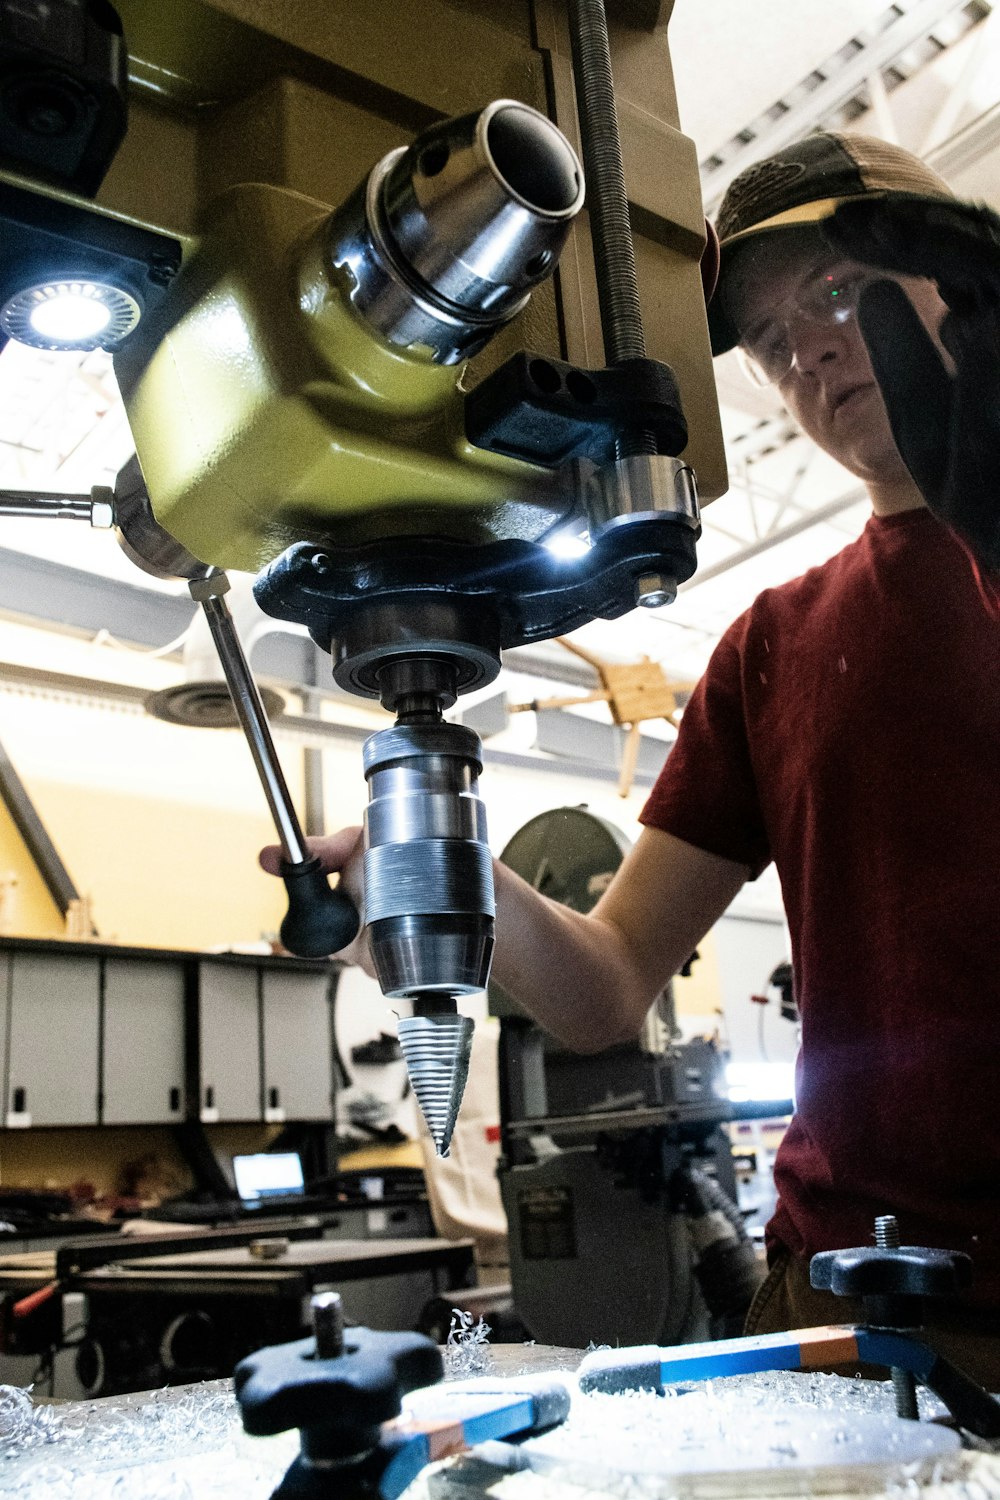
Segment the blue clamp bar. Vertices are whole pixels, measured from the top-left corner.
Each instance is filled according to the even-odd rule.
[[[863,1362],[906,1370],[923,1383],[927,1383],[938,1360],[935,1351],[925,1344],[905,1335],[883,1330],[858,1327],[855,1331],[857,1340],[858,1356]]]
[[[429,1407],[422,1402],[418,1416],[404,1415],[383,1425],[380,1447],[392,1453],[378,1486],[382,1500],[396,1500],[428,1463],[467,1450],[483,1442],[532,1433],[557,1424],[569,1413],[570,1392],[563,1382],[546,1375],[533,1390],[512,1390],[510,1381],[485,1389],[480,1381],[472,1388],[458,1385],[435,1388]]]
[[[863,1363],[906,1370],[942,1400],[959,1426],[988,1440],[1000,1439],[1000,1403],[972,1379],[929,1346],[907,1334],[867,1327],[835,1325],[782,1333],[665,1348],[650,1346],[597,1351],[585,1357],[578,1369],[579,1388],[585,1392],[616,1392],[645,1389],[661,1393],[670,1384],[768,1371],[807,1370],[833,1365]]]
[[[650,1345],[626,1349],[601,1350],[585,1356],[577,1372],[581,1391],[617,1392],[626,1390],[647,1389],[660,1392],[670,1384],[770,1371],[810,1369],[859,1359],[858,1332],[853,1326],[832,1326],[662,1348]]]

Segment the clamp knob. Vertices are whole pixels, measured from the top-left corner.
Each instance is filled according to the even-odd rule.
[[[381,1425],[399,1414],[403,1395],[436,1382],[443,1376],[443,1358],[436,1344],[420,1334],[376,1332],[362,1327],[344,1329],[340,1296],[328,1291],[312,1296],[314,1337],[261,1350],[239,1362],[233,1375],[245,1431],[254,1436],[272,1435],[298,1426],[301,1450],[271,1500],[377,1500],[379,1480],[391,1455],[380,1448]]]
[[[815,1288],[830,1291],[837,1295],[858,1297],[923,1298],[955,1295],[972,1283],[972,1263],[969,1257],[959,1252],[912,1246],[883,1247],[876,1246],[824,1252],[813,1255],[810,1265],[810,1283]]]
[[[308,1434],[310,1456],[339,1457],[368,1451],[377,1445],[381,1423],[399,1414],[403,1395],[436,1382],[443,1376],[443,1357],[434,1342],[420,1334],[376,1332],[362,1327],[344,1330],[344,1354],[327,1360],[317,1355],[315,1337],[261,1350],[239,1362],[233,1375],[245,1430],[252,1435],[271,1435],[296,1427],[302,1428],[304,1448]]]
[[[876,1218],[876,1246],[818,1253],[810,1262],[810,1281],[813,1287],[839,1295],[858,1297],[862,1302],[864,1322],[873,1330],[904,1331],[922,1326],[924,1298],[954,1296],[972,1282],[972,1262],[967,1255],[946,1250],[900,1245],[897,1222],[892,1214]],[[897,1415],[910,1421],[919,1419],[915,1377],[910,1369],[895,1365],[889,1367],[895,1395]]]
[[[923,1247],[879,1244],[875,1246],[817,1253],[810,1262],[810,1283],[815,1288],[862,1299],[863,1321],[870,1327],[901,1331],[923,1326],[923,1299],[953,1296],[970,1284],[972,1279],[972,1260],[962,1253]]]

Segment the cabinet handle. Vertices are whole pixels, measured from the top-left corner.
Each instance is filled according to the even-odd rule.
[[[210,1108],[214,1107],[214,1087],[209,1085],[205,1090],[205,1107]]]
[[[175,1086],[170,1088],[169,1093],[169,1108],[170,1112],[177,1112],[180,1108],[180,1089]]]
[[[23,1087],[15,1087],[12,1091],[12,1111],[15,1113],[25,1113],[27,1108],[26,1099],[26,1089]]]
[[[276,1087],[271,1087],[268,1092],[269,1094],[269,1108],[279,1108],[279,1089]]]

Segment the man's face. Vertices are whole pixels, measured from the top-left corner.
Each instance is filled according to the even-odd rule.
[[[837,257],[809,232],[792,240],[777,235],[744,252],[734,266],[731,284],[726,288],[727,304],[745,350],[780,349],[789,362],[787,372],[774,383],[801,428],[826,452],[864,482],[887,483],[906,474],[893,438],[888,416],[855,315],[840,321],[811,311],[817,279],[832,276],[833,281],[848,285],[859,280],[892,279],[902,286],[949,364],[937,335],[946,308],[932,281],[876,271]]]

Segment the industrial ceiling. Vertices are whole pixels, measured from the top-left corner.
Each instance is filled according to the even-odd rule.
[[[991,0],[843,0],[836,6],[817,0],[677,0],[671,25],[671,47],[682,126],[698,146],[706,208],[713,212],[728,182],[747,165],[818,126],[864,131],[892,139],[926,157],[959,193],[1000,204],[1000,27]],[[803,439],[773,394],[752,388],[727,356],[716,365],[730,467],[731,491],[706,510],[699,571],[673,607],[586,626],[578,637],[591,651],[615,661],[648,654],[678,679],[698,676],[722,631],[763,588],[783,582],[833,554],[861,531],[869,511],[858,483]],[[10,344],[0,356],[0,487],[78,493],[111,481],[132,447],[106,354],[43,353]],[[0,547],[52,559],[109,579],[182,595],[185,587],[139,576],[108,535],[77,525],[4,519]]]

